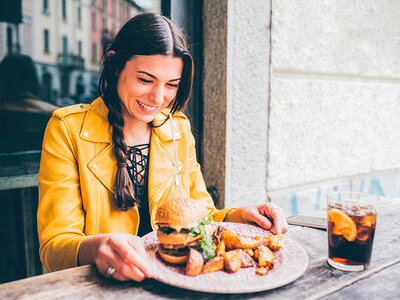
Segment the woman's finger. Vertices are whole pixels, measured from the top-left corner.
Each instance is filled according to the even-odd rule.
[[[272,226],[271,221],[266,217],[260,214],[258,210],[256,209],[253,211],[252,209],[249,213],[248,220],[254,222],[261,227],[267,230],[270,230]]]
[[[119,270],[121,270],[124,263],[118,255],[114,252],[112,248],[105,244],[98,248],[98,254],[95,260],[95,263],[98,270],[103,276],[116,279],[122,281],[126,281],[130,279],[122,274]]]
[[[144,280],[146,277],[144,273],[136,267],[132,265],[124,263],[116,273],[115,271],[115,276],[112,276],[116,279],[121,281],[132,280],[139,282]]]
[[[280,208],[271,203],[269,206],[269,209],[267,213],[269,217],[273,220],[272,232],[275,234],[279,234],[284,233],[287,231],[287,225],[285,225],[286,221],[286,220],[282,211]]]
[[[147,255],[143,247],[143,250],[139,248],[144,246],[140,243],[142,243],[140,239],[132,235],[132,239],[128,243],[128,239],[125,238],[121,239],[114,239],[112,236],[109,241],[109,242],[112,247],[117,253],[125,263],[135,267],[144,274],[145,277],[151,278],[153,275],[151,267],[147,259]],[[134,274],[129,272],[129,274]],[[136,271],[133,273],[137,273]]]

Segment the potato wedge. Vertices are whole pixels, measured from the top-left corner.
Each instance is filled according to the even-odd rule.
[[[240,254],[242,259],[241,266],[243,268],[251,267],[255,265],[255,263],[252,257],[246,253],[244,251],[240,250]]]
[[[192,248],[191,247],[189,254],[186,266],[186,275],[191,276],[197,276],[202,271],[204,263],[204,260],[200,252]]]
[[[224,257],[222,256],[216,256],[209,261],[203,266],[202,273],[206,273],[218,271],[223,269],[224,267]]]
[[[239,249],[235,249],[237,250],[232,250],[227,252],[223,255],[224,259],[224,268],[228,271],[233,273],[237,271],[241,267],[242,261],[242,257],[240,253],[242,251]]]
[[[254,255],[254,253],[253,249],[243,249],[243,251],[251,257],[255,256]]]
[[[254,239],[243,236],[239,236],[239,237],[241,244],[240,248],[245,249],[252,249],[259,245],[260,243],[260,242]]]
[[[238,249],[251,249],[256,247],[259,243],[259,241],[239,235],[229,230],[224,230],[221,236],[221,240],[223,240],[227,248],[231,250]]]
[[[282,248],[283,244],[282,237],[282,235],[272,235],[268,237],[268,240],[269,242],[267,246],[273,251],[276,251]]]
[[[218,244],[216,250],[216,256],[223,256],[223,255],[225,252],[225,247],[226,249],[225,243],[222,239]]]
[[[264,245],[260,245],[254,250],[255,256],[255,257],[258,261],[259,268],[260,267],[266,267],[264,266],[272,267],[275,261],[275,256],[273,252],[267,247]]]
[[[260,267],[256,269],[256,274],[259,275],[266,275],[268,273],[269,269],[268,267]]]

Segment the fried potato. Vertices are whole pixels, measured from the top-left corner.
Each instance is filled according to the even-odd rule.
[[[242,250],[240,250],[241,260],[242,258],[241,266],[242,268],[253,267],[255,263],[254,262],[253,258],[248,254],[246,253]]]
[[[268,241],[269,241],[267,246],[273,251],[276,251],[282,248],[283,244],[282,237],[282,235],[272,235],[268,237]]]
[[[243,251],[251,257],[255,256],[254,255],[254,253],[253,249],[243,249]]]
[[[189,254],[186,266],[186,275],[191,276],[197,276],[201,272],[203,268],[204,262],[202,255],[196,250],[192,248],[191,247]]]
[[[223,256],[223,255],[225,252],[225,247],[226,249],[225,243],[222,239],[218,244],[216,250],[216,256]]]
[[[259,275],[266,275],[268,273],[269,269],[268,267],[258,267],[260,268],[256,268],[256,274]]]
[[[258,262],[259,267],[266,267],[264,266],[272,267],[275,261],[275,256],[273,252],[267,247],[264,245],[259,245],[254,251],[255,255],[254,255]]]
[[[237,250],[232,250],[227,252],[223,255],[224,259],[224,268],[228,271],[233,273],[237,271],[241,267],[242,261],[242,257],[240,253],[241,250],[239,249],[235,249]]]
[[[224,230],[221,236],[221,240],[223,240],[227,248],[232,250],[233,249],[251,249],[256,247],[259,243],[257,240],[241,236],[229,230]]]
[[[218,271],[223,269],[224,267],[224,257],[222,256],[216,256],[209,261],[203,266],[202,273],[206,273]]]

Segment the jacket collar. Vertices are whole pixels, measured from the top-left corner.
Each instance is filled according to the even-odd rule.
[[[100,142],[111,143],[112,129],[109,125],[108,118],[108,109],[100,97],[94,100],[87,111],[80,134],[80,137],[85,140],[93,142]]]
[[[101,97],[100,97],[93,101],[88,110],[84,120],[80,135],[82,139],[93,142],[97,142],[112,143],[112,129],[108,121],[108,110]],[[182,132],[177,127],[172,133],[170,120],[167,120],[163,125],[163,123],[168,117],[170,109],[165,109],[155,117],[152,123],[154,127],[152,133],[153,134],[157,135],[161,142],[169,141],[173,140],[173,133],[176,140],[180,139],[182,136]],[[183,117],[183,113],[177,112],[175,116]]]
[[[80,135],[82,139],[92,142],[107,143],[109,144],[93,157],[93,159],[89,162],[88,167],[93,174],[112,192],[114,192],[114,185],[117,168],[113,151],[112,136],[112,129],[107,119],[108,110],[101,98],[97,98],[90,106],[84,119]],[[162,125],[152,129],[152,135],[150,145],[150,153],[149,170],[158,170],[163,169],[162,173],[166,173],[163,175],[168,177],[174,172],[175,168],[172,163],[175,160],[172,140],[174,135],[175,139],[179,141],[186,129],[180,128],[178,122],[174,122],[174,131],[171,130],[171,121],[167,120],[163,125],[164,120],[168,118],[169,108],[161,112],[153,121],[154,126]],[[149,186],[155,181],[152,176],[149,176]],[[153,191],[149,191],[149,199],[154,197]],[[184,117],[183,113],[176,113],[175,116]],[[165,179],[164,177],[161,181],[162,183]]]

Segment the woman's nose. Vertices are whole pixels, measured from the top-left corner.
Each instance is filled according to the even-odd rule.
[[[165,98],[164,91],[164,90],[162,86],[161,85],[159,86],[155,86],[152,92],[151,97],[152,95],[151,100],[152,100],[154,105],[161,105],[164,101],[164,96]]]

